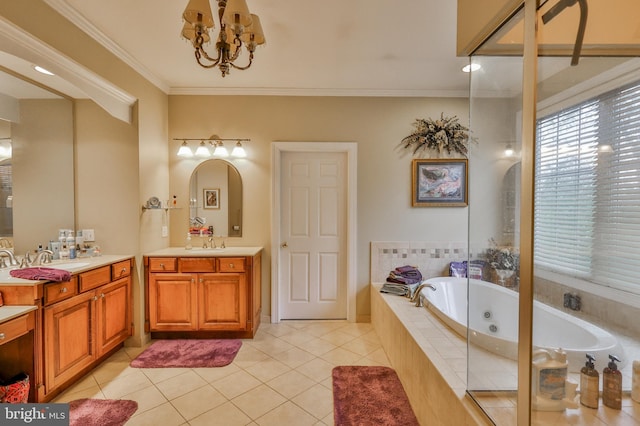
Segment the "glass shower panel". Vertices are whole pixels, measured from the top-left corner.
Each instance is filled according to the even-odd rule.
[[[518,339],[519,261],[520,152],[521,93],[523,66],[522,56],[473,56],[471,62],[481,67],[472,73],[470,81],[470,127],[474,139],[470,151],[470,180],[469,245],[470,249],[468,299],[468,359],[467,390],[497,425],[515,425],[515,399],[518,385],[517,346]],[[510,407],[505,411],[502,406],[505,402]]]
[[[628,412],[606,409],[611,424],[640,424],[640,417],[629,395],[632,382],[632,361],[640,359],[640,326],[628,319],[640,316],[640,268],[636,266],[640,258],[640,149],[640,61],[629,57],[582,57],[577,66],[570,66],[570,58],[539,57],[537,66],[544,77],[538,84],[535,166],[534,288],[533,342],[540,355],[534,358],[534,364],[547,362],[551,358],[568,364],[567,377],[553,377],[562,385],[555,388],[562,398],[551,398],[550,393],[535,384],[544,381],[534,367],[533,373],[532,416],[539,419],[549,415],[542,410],[551,410],[567,423],[578,418],[584,424],[593,422],[598,411],[580,404],[581,394],[587,394],[580,386],[580,370],[586,363],[588,353],[595,358],[595,368],[600,376],[599,392],[603,391],[603,371],[610,361],[610,355],[619,359],[623,392],[620,404],[631,408]],[[594,396],[593,401],[601,406],[606,398]]]

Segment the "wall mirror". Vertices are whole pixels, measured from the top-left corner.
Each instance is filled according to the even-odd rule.
[[[35,85],[10,72],[0,71],[0,144],[4,154],[0,156],[1,175],[0,180],[0,237],[9,241],[15,252],[21,255],[28,250],[36,249],[39,244],[46,246],[49,240],[57,238],[59,228],[73,228],[75,223],[74,173],[73,102],[62,96]],[[2,240],[0,245],[9,245]]]
[[[242,183],[240,173],[231,163],[217,158],[200,163],[191,175],[189,187],[189,227],[192,233],[199,228],[206,228],[213,227],[214,236],[242,237],[242,210],[243,206]]]

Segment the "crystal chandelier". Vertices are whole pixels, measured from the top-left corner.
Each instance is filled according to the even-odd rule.
[[[248,69],[252,63],[256,47],[266,42],[258,16],[249,12],[245,0],[218,0],[218,19],[220,27],[215,45],[216,57],[211,57],[202,46],[211,40],[211,36],[209,32],[215,28],[214,20],[208,0],[190,0],[183,14],[185,23],[181,33],[182,37],[190,41],[195,49],[195,58],[199,65],[205,68],[219,67],[224,78],[229,73],[231,68],[242,70]],[[234,64],[241,52],[243,45],[249,53],[248,63],[242,66]]]

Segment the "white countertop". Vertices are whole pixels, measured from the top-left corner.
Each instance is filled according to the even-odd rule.
[[[74,274],[83,272],[92,269],[113,263],[132,258],[132,255],[103,255],[96,257],[77,258],[72,260],[54,260],[53,263],[41,265],[43,267],[60,269],[68,271]],[[48,282],[45,280],[29,280],[20,278],[12,277],[9,272],[12,268],[0,269],[0,285],[24,286],[35,285],[41,283]]]
[[[12,306],[4,306],[0,307],[0,323],[5,322],[17,317],[34,310],[38,309],[38,307],[34,305],[28,306],[10,305]]]
[[[210,249],[212,248],[205,249],[194,246],[192,249],[188,250],[183,247],[171,247],[150,252],[143,254],[147,257],[218,257],[247,256],[256,256],[262,249],[262,247],[231,247]]]

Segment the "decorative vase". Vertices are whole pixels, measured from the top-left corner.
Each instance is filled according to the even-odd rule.
[[[499,285],[504,286],[505,286],[505,280],[509,278],[514,274],[515,270],[509,269],[499,269],[495,269],[497,276],[498,274],[499,281]]]

